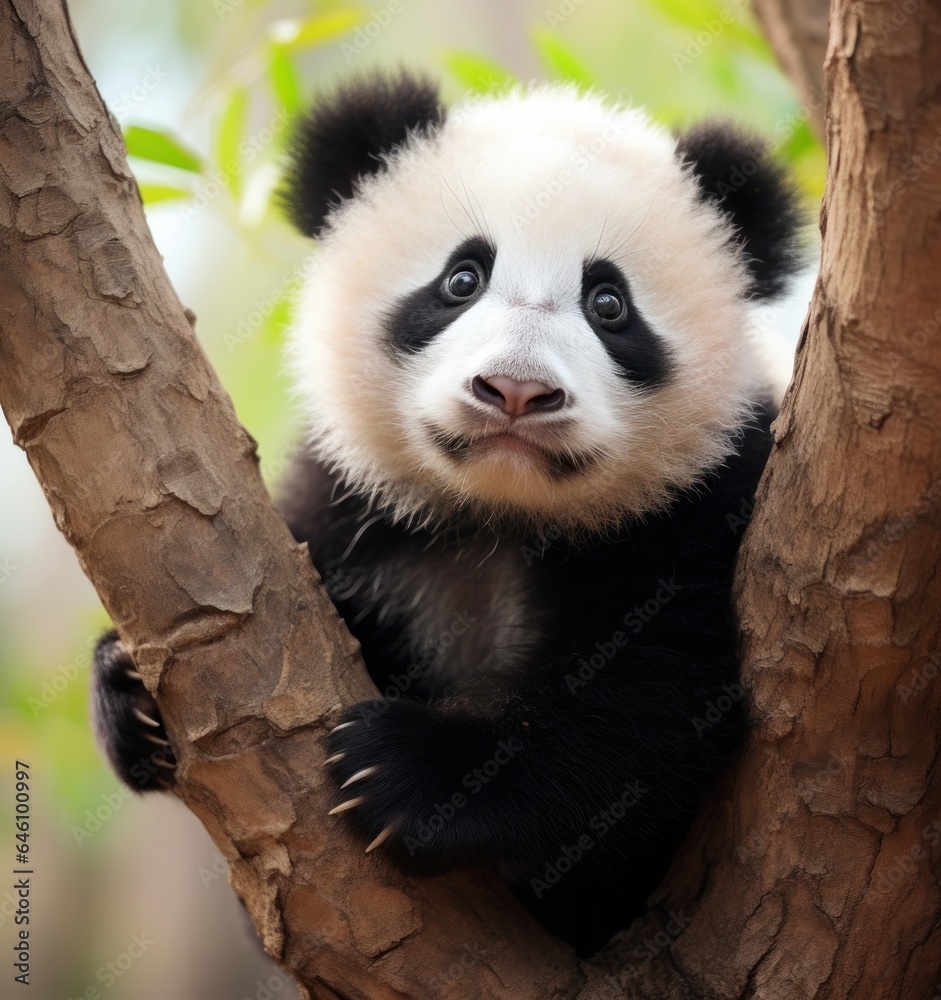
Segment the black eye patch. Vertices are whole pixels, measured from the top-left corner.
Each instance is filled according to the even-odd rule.
[[[668,380],[672,367],[669,348],[653,331],[633,302],[627,280],[615,263],[607,259],[585,261],[582,278],[581,303],[583,314],[625,379],[644,388],[657,388]]]
[[[456,247],[437,276],[424,286],[404,296],[385,317],[384,326],[390,342],[397,350],[410,354],[419,352],[477,301],[485,290],[490,278],[496,258],[496,251],[489,242],[478,236],[465,241]]]

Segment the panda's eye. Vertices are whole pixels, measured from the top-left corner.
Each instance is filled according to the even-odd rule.
[[[474,297],[480,290],[483,284],[483,274],[480,265],[473,261],[463,261],[453,268],[443,283],[441,291],[442,299],[448,304],[454,305],[463,303]]]
[[[588,310],[594,320],[605,329],[612,330],[619,330],[624,327],[628,318],[628,310],[624,296],[614,285],[607,283],[596,285],[590,292],[587,301]]]

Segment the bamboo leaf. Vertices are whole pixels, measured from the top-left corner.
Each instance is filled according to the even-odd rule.
[[[551,77],[555,79],[574,83],[587,88],[594,86],[596,82],[593,76],[571,51],[567,45],[550,29],[539,26],[534,29],[531,37],[540,60]]]
[[[240,160],[239,149],[245,130],[249,106],[249,90],[244,87],[238,87],[233,90],[219,123],[215,146],[215,154],[218,165],[228,176],[232,193],[237,197],[240,191],[240,177],[242,165]]]
[[[460,50],[448,50],[442,57],[445,66],[464,87],[475,93],[484,93],[513,86],[519,81],[510,71],[496,62],[472,53]]]
[[[132,125],[124,127],[124,136],[128,154],[147,161],[159,163],[196,173],[202,170],[202,160],[198,155],[186,147],[172,135],[166,132],[141,126]]]
[[[274,93],[279,103],[289,116],[296,114],[301,108],[303,104],[302,84],[289,51],[281,44],[274,42],[270,44],[269,57],[269,79]]]
[[[146,183],[141,183],[138,185],[143,203],[147,206],[170,201],[186,200],[192,196],[191,190],[169,185]]]

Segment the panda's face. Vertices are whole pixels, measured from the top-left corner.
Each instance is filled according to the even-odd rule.
[[[635,111],[606,109],[601,103],[555,87],[459,107],[435,135],[418,137],[389,158],[387,170],[364,180],[357,194],[335,210],[308,282],[293,340],[294,358],[318,450],[360,488],[376,491],[402,514],[447,514],[462,509],[483,519],[503,515],[568,527],[603,528],[628,513],[651,510],[675,487],[687,486],[730,451],[730,439],[761,382],[747,336],[744,267],[727,245],[728,229],[715,209],[701,201],[695,182],[677,158],[674,140]]]

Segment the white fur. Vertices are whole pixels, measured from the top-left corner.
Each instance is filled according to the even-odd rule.
[[[606,107],[600,99],[549,85],[452,108],[437,136],[416,138],[388,158],[388,170],[364,180],[356,196],[335,209],[307,283],[292,340],[292,357],[317,451],[357,487],[376,493],[402,516],[442,517],[460,506],[485,517],[505,514],[574,527],[604,528],[628,512],[646,512],[662,502],[669,488],[687,486],[731,451],[734,431],[767,380],[749,338],[744,265],[727,243],[728,226],[715,208],[702,202],[693,177],[679,165],[672,136],[635,109]],[[592,451],[604,457],[586,473],[555,481],[528,455],[492,447],[456,463],[431,440],[426,423],[464,435],[501,429],[502,415],[472,398],[472,377],[498,374],[564,388],[572,403],[557,413],[525,416],[516,425],[529,439],[574,453]],[[674,354],[673,377],[661,388],[643,392],[622,378],[579,308],[583,260],[608,255],[627,276],[635,305]],[[486,293],[422,351],[402,360],[390,350],[382,320],[403,296],[434,279],[457,244],[476,234],[490,239],[498,256]]]

